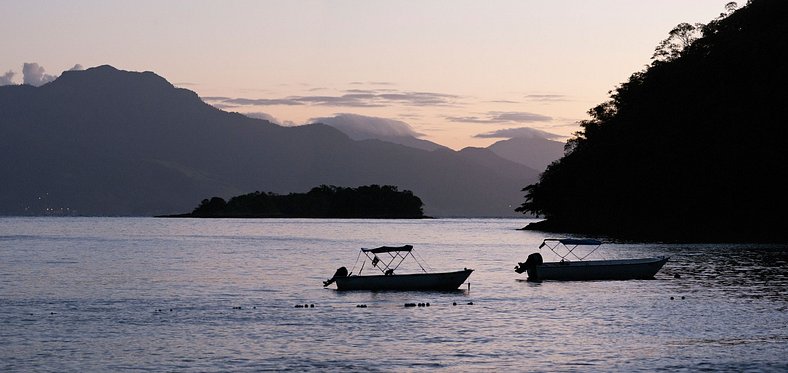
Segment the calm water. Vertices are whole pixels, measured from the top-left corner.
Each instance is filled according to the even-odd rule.
[[[606,259],[670,254],[671,259],[654,280],[534,284],[520,281],[512,267],[537,248],[543,237],[540,233],[517,231],[526,220],[431,220],[415,221],[319,220],[204,220],[133,218],[0,218],[0,371],[249,371],[272,370],[325,371],[390,371],[394,370],[497,371],[788,371],[788,247],[776,245],[711,245],[611,244],[601,253]],[[413,244],[424,260],[437,270],[476,269],[462,292],[408,293],[337,292],[320,284],[340,266],[353,267],[359,248],[383,245]],[[430,307],[404,308],[407,302],[430,302]],[[314,308],[295,308],[295,304],[315,304]]]

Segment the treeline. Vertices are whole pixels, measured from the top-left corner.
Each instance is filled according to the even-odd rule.
[[[788,86],[788,2],[777,0],[753,0],[739,10],[734,2],[726,5],[725,13],[707,24],[681,24],[669,32],[669,37],[658,46],[651,64],[611,92],[610,100],[590,110],[591,119],[581,122],[582,129],[567,145],[565,156],[547,168],[538,183],[524,187],[525,201],[516,211],[542,215],[547,219],[527,229],[601,234],[633,239],[676,241],[785,241],[788,237],[788,195],[785,182],[788,178],[788,110],[786,90]]]
[[[205,199],[189,214],[175,215],[179,217],[222,218],[424,218],[422,200],[409,190],[399,191],[396,186],[386,185],[382,186],[376,185],[362,186],[355,188],[322,185],[312,189],[306,193],[293,193],[281,195],[261,191],[233,197],[228,202],[219,197]]]

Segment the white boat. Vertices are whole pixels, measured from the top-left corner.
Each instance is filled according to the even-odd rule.
[[[359,259],[363,253],[365,257],[357,274],[349,273],[345,267],[340,267],[331,279],[324,281],[324,288],[335,282],[338,290],[371,290],[375,291],[384,290],[456,290],[472,273],[474,269],[466,269],[450,272],[427,272],[423,265],[413,254],[413,246],[408,245],[397,247],[384,246],[372,249],[362,248],[359,254]],[[404,274],[394,273],[406,258],[412,258],[423,272]],[[381,274],[367,275],[361,275],[367,262],[374,268],[378,269]]]
[[[557,262],[543,262],[540,253],[531,254],[526,262],[519,263],[515,268],[516,273],[528,272],[528,281],[556,280],[567,281],[609,280],[652,279],[670,258],[664,256],[658,257],[631,259],[597,260],[584,260],[602,245],[601,241],[589,239],[545,239],[539,247],[540,250],[545,246],[562,259]],[[577,247],[585,247],[590,249],[580,253]]]

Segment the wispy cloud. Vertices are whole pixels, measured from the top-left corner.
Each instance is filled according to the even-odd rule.
[[[424,135],[417,132],[408,124],[402,121],[392,119],[359,115],[357,114],[341,113],[331,117],[312,118],[309,122],[318,123],[322,123],[336,128],[355,140],[374,138],[399,137],[409,136],[418,138]]]
[[[273,116],[267,113],[261,112],[251,112],[247,113],[242,114],[248,117],[265,120],[271,122],[271,123],[280,124],[278,120]]]
[[[305,103],[300,101],[296,99],[287,98],[281,99],[260,99],[238,98],[229,98],[221,101],[226,104],[231,104],[245,106],[261,106],[284,105],[292,106],[295,105],[304,105]]]
[[[378,97],[384,101],[394,102],[407,105],[420,106],[453,106],[459,98],[459,96],[447,94],[424,92],[404,92],[402,93],[389,93],[379,94]]]
[[[247,113],[243,113],[245,116],[258,119],[262,119],[281,126],[296,126],[297,124],[291,121],[282,121],[275,117],[267,113],[261,112],[249,112]]]
[[[492,124],[497,123],[521,123],[544,122],[552,121],[553,117],[527,112],[508,112],[492,111],[480,116],[450,116],[446,117],[447,121],[462,123]]]
[[[527,101],[550,102],[554,102],[567,101],[569,100],[568,96],[564,95],[556,94],[529,94],[524,97]]]
[[[307,104],[319,106],[346,107],[382,107],[387,106],[375,99],[375,95],[367,93],[349,93],[339,96],[306,96],[294,98],[293,101],[297,102],[300,104]]]
[[[536,129],[528,127],[521,127],[517,128],[509,128],[478,134],[473,137],[480,138],[542,138],[552,140],[564,139],[564,136],[559,135]]]
[[[392,82],[380,81],[371,81],[367,82],[355,81],[348,84],[353,85],[367,85],[388,86],[392,86],[396,85],[396,84]]]
[[[225,110],[235,109],[239,107],[238,105],[234,105],[219,103],[211,103],[210,105],[218,109]]]
[[[282,98],[240,98],[218,97],[203,97],[204,101],[209,101],[213,104],[252,106],[263,106],[284,105],[288,106],[305,105],[340,107],[383,107],[395,105],[416,106],[455,106],[459,100],[461,96],[429,92],[410,92],[386,90],[353,89],[336,96],[326,95],[296,96],[290,96]]]

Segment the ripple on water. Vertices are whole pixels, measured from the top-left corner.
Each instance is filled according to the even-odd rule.
[[[526,223],[521,220],[482,220],[380,221],[128,219],[120,218],[0,219],[0,348],[0,371],[93,371],[148,370],[156,371],[363,370],[512,370],[563,371],[788,370],[782,358],[788,344],[787,247],[768,245],[700,245],[614,244],[601,253],[609,257],[672,256],[655,280],[575,283],[547,282],[536,284],[518,281],[511,267],[535,250],[542,238],[537,232],[515,231]],[[321,286],[338,266],[351,266],[359,247],[412,243],[434,269],[474,268],[470,291],[413,293],[405,292],[338,292]],[[405,303],[428,303],[431,307],[404,307]]]

